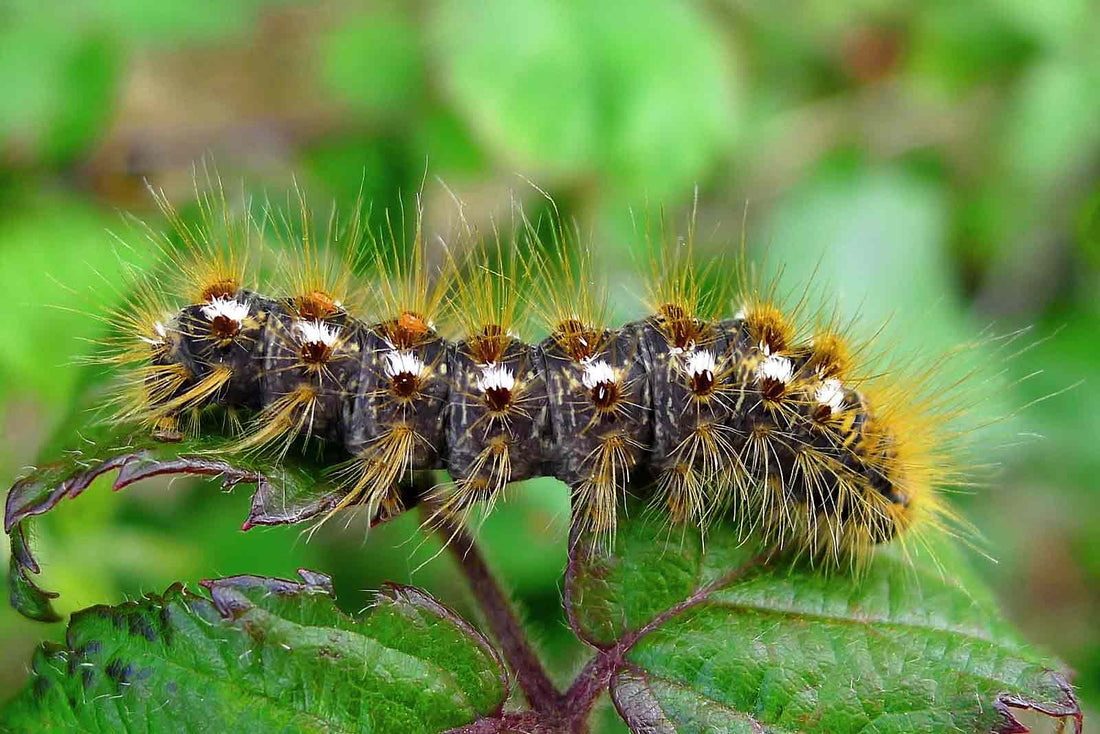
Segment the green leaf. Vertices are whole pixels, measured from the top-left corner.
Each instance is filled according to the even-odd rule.
[[[544,0],[517,3],[505,0],[472,4],[452,1],[441,4],[432,17],[436,50],[446,88],[458,111],[486,144],[530,175],[578,178],[599,174],[628,198],[648,195],[659,199],[682,195],[712,166],[733,140],[738,128],[738,77],[736,64],[704,11],[689,4],[642,0],[631,4],[629,12],[615,4]]]
[[[301,570],[302,582],[243,575],[203,583],[211,597],[199,596],[176,584],[162,594],[115,607],[95,606],[73,615],[64,644],[45,643],[35,655],[31,681],[3,713],[6,731],[220,731],[432,732],[465,724],[499,712],[508,694],[508,679],[500,659],[484,637],[425,592],[408,586],[386,585],[365,617],[353,619],[336,609],[328,576]]]
[[[344,100],[369,115],[392,114],[408,109],[422,95],[423,73],[417,30],[409,18],[396,11],[375,11],[333,27],[323,39],[323,81]]]
[[[56,111],[45,146],[46,152],[55,163],[69,163],[88,148],[103,133],[111,119],[122,78],[123,54],[116,41],[108,36],[91,35],[75,43],[71,57],[66,59],[62,69],[59,93],[64,102]]]
[[[114,305],[119,295],[110,287],[122,280],[124,268],[119,258],[112,254],[112,240],[105,230],[115,221],[74,195],[54,192],[43,195],[24,191],[13,198],[0,216],[0,237],[5,257],[5,266],[0,272],[0,292],[4,292],[9,316],[0,326],[0,372],[6,377],[0,385],[0,398],[17,392],[21,397],[40,398],[60,407],[73,402],[75,385],[84,375],[72,365],[74,354],[88,350],[84,339],[101,336],[96,318]]]
[[[573,15],[568,4],[543,1],[519,3],[498,0],[473,6],[455,1],[441,5],[434,18],[438,49],[445,63],[445,82],[459,110],[488,142],[494,142],[523,166],[536,166],[553,173],[574,171],[588,165],[597,153],[597,118],[595,81],[587,74],[588,61],[583,47],[578,43]]]
[[[884,549],[861,580],[789,563],[766,563],[728,527],[707,534],[704,552],[699,534],[674,532],[638,509],[621,525],[612,557],[592,557],[580,552],[587,544],[575,541],[566,582],[566,604],[572,629],[613,662],[610,689],[617,709],[634,731],[854,732],[1025,731],[1013,712],[1023,708],[1080,723],[1081,710],[1058,663],[1029,650],[996,610],[985,591],[948,546],[931,553],[910,548],[911,561],[896,547]]]
[[[58,618],[49,601],[54,595],[36,587],[29,577],[40,569],[27,544],[25,526],[31,518],[52,510],[62,499],[79,497],[100,475],[118,471],[112,487],[117,491],[148,477],[167,474],[199,475],[219,478],[224,489],[229,490],[240,484],[256,484],[249,513],[241,528],[245,530],[255,526],[292,524],[318,517],[333,508],[345,494],[343,489],[329,480],[324,464],[294,452],[278,463],[273,456],[235,454],[229,463],[220,452],[232,440],[216,434],[170,443],[156,442],[146,433],[123,427],[101,424],[82,432],[75,451],[66,444],[58,444],[44,455],[64,457],[35,470],[12,485],[5,506],[5,530],[12,538],[9,580],[12,605],[23,614],[34,619],[53,621]],[[57,441],[73,436],[73,431],[59,431]],[[406,497],[406,507],[415,505],[415,496]]]

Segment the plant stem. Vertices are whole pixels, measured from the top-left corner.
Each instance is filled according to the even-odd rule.
[[[517,681],[532,708],[537,712],[557,716],[560,712],[562,696],[550,679],[530,644],[508,599],[500,588],[471,536],[449,520],[435,518],[433,522],[448,544],[467,580],[469,586],[481,609],[506,661],[515,673]]]

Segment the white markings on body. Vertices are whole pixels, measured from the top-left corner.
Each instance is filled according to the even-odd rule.
[[[213,297],[207,305],[202,306],[201,311],[204,317],[211,321],[218,317],[224,317],[241,325],[250,312],[250,306],[247,302],[229,298]]]
[[[515,383],[515,379],[511,371],[504,366],[493,363],[485,364],[481,369],[481,374],[477,382],[477,386],[480,391],[484,393],[492,389],[502,389],[511,391],[514,387]]]
[[[616,378],[613,368],[604,360],[595,360],[586,364],[582,377],[582,382],[585,387],[591,390],[601,384],[608,383],[616,383]]]
[[[408,351],[391,350],[384,353],[385,367],[385,372],[388,377],[392,378],[402,374],[410,374],[416,376],[422,375],[424,368],[424,364],[422,360],[413,353]]]
[[[340,328],[318,320],[310,321],[300,321],[295,321],[295,326],[299,332],[302,342],[308,344],[319,343],[331,348],[339,338]]]
[[[686,373],[691,377],[701,376],[712,380],[716,369],[716,355],[712,350],[704,350],[689,351],[684,368]]]
[[[816,388],[814,396],[816,402],[820,405],[829,407],[830,413],[836,413],[844,409],[844,391],[840,380],[834,378],[830,378],[825,380]]]
[[[756,376],[758,381],[767,380],[771,380],[785,384],[789,383],[793,377],[794,368],[791,360],[785,357],[778,355],[770,355],[759,364],[756,371]]]

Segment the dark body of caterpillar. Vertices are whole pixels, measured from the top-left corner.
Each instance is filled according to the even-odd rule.
[[[894,437],[878,429],[864,395],[842,384],[827,347],[816,343],[795,344],[752,314],[710,323],[690,319],[690,340],[675,307],[612,331],[568,320],[539,345],[529,345],[492,325],[458,343],[447,342],[414,312],[370,326],[339,309],[320,314],[291,299],[274,300],[240,289],[183,310],[160,329],[164,339],[156,347],[159,362],[184,367],[188,378],[169,395],[159,395],[151,408],[172,439],[175,412],[217,405],[261,412],[245,449],[307,434],[342,446],[357,463],[354,496],[383,514],[400,509],[399,482],[408,470],[447,469],[456,485],[443,504],[454,511],[493,497],[508,483],[539,476],[554,476],[573,488],[577,519],[598,535],[613,531],[615,506],[632,471],[654,479],[654,498],[677,520],[704,523],[717,516],[735,516],[748,527],[761,527],[782,543],[784,534],[801,536],[803,547],[832,550],[888,540],[905,527],[909,498],[891,452]],[[493,362],[480,361],[487,339],[496,345]],[[860,539],[841,537],[858,526]]]

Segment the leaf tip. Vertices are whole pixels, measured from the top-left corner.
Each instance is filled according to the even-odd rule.
[[[1062,673],[1048,668],[1046,672],[1059,694],[1051,700],[1031,700],[1015,694],[1001,694],[995,700],[994,707],[1003,718],[1002,723],[994,730],[995,734],[1029,734],[1032,730],[1018,719],[1015,714],[1019,711],[1033,711],[1047,717],[1062,720],[1072,720],[1076,734],[1083,732],[1084,713],[1073,690],[1073,686]]]

